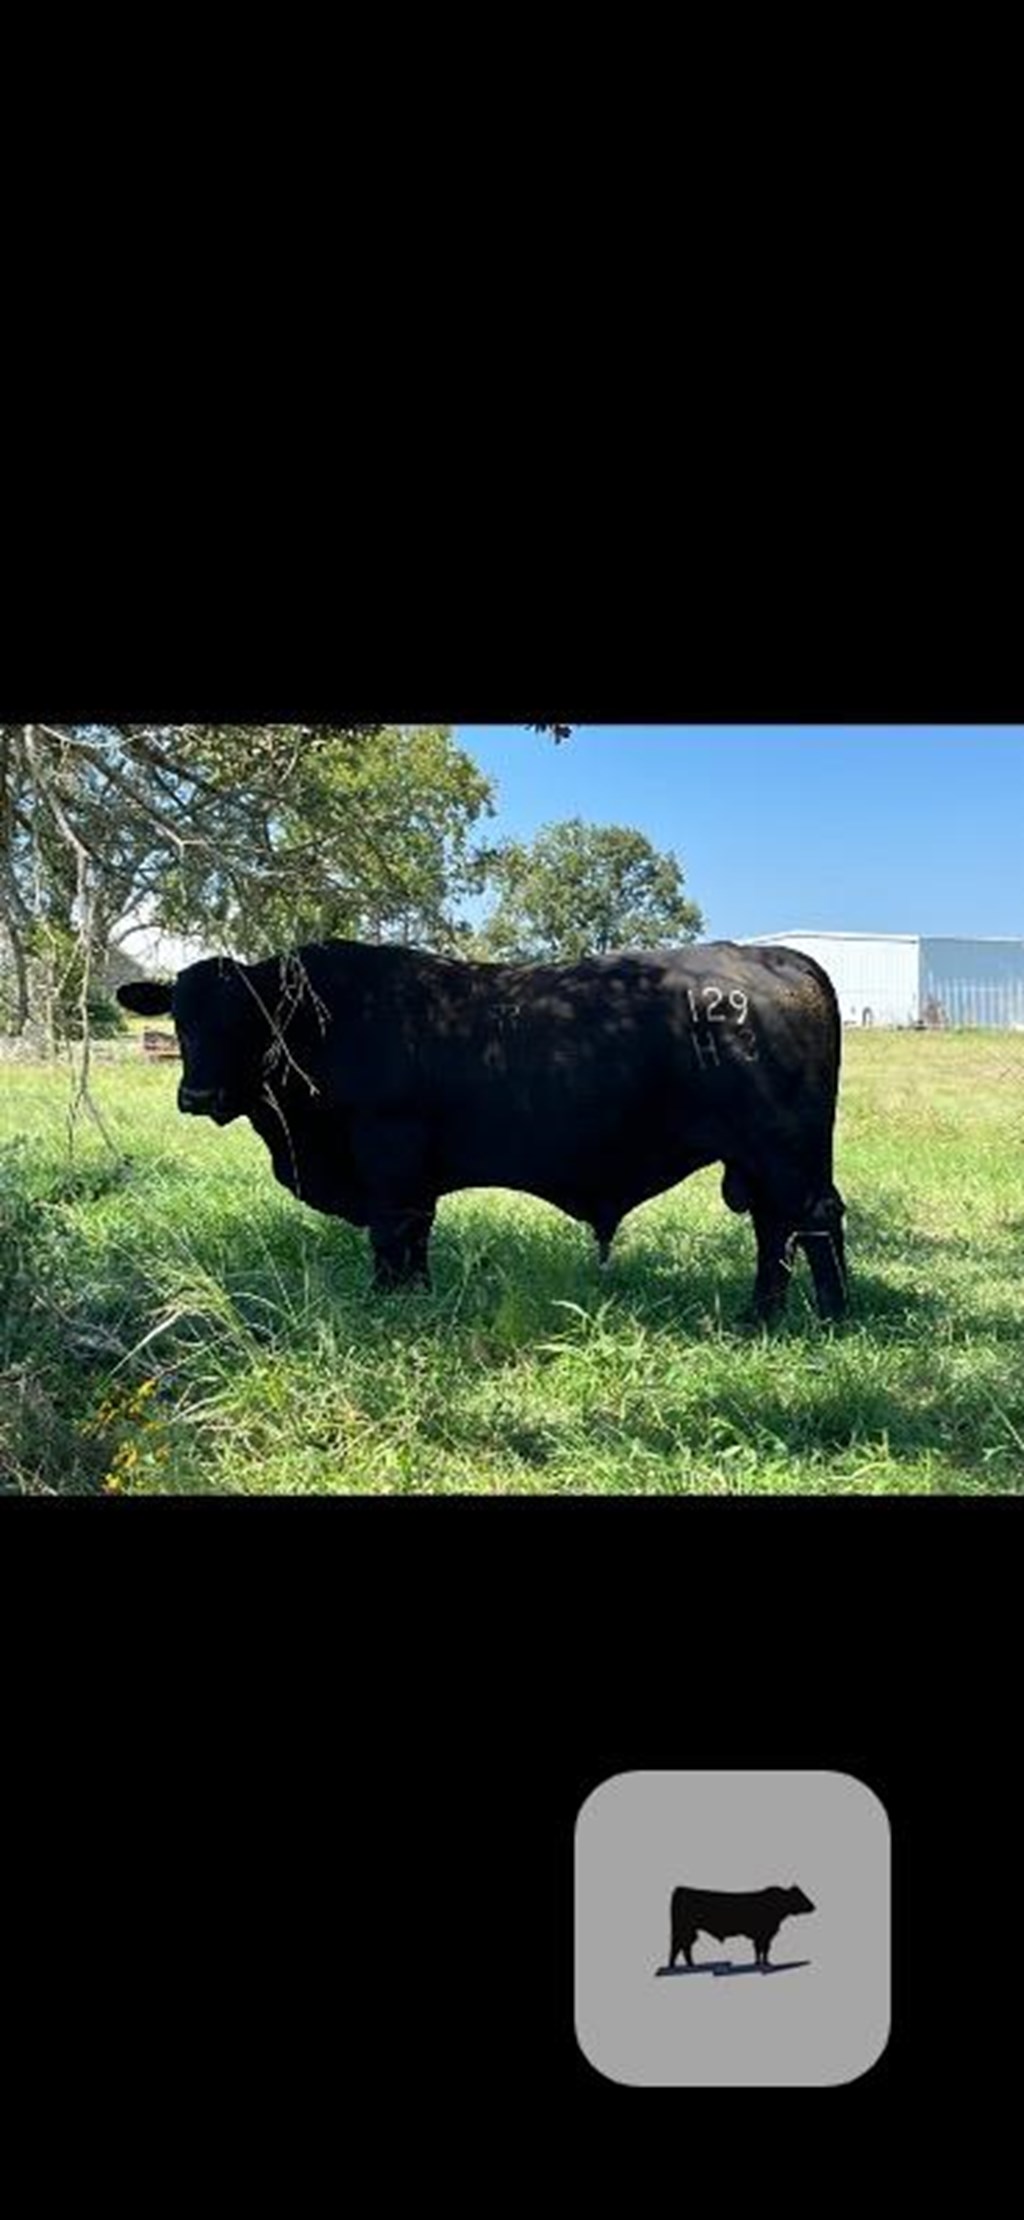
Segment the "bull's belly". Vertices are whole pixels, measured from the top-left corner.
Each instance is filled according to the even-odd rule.
[[[532,1114],[516,1123],[508,1109],[480,1104],[471,1122],[463,1108],[445,1119],[435,1105],[422,1124],[423,1155],[417,1182],[423,1202],[470,1189],[505,1189],[530,1195],[587,1224],[617,1220],[727,1154],[728,1140],[720,1129],[702,1131],[689,1121],[684,1140],[676,1128],[653,1132],[641,1106],[626,1117],[599,1123],[583,1115],[575,1126],[553,1108],[546,1120],[533,1105]],[[280,1122],[262,1110],[250,1119],[268,1147],[276,1180],[309,1207],[365,1227],[369,1213],[366,1184],[353,1158],[349,1112],[341,1108],[335,1115],[292,1115],[286,1135]],[[387,1117],[381,1120],[382,1145],[375,1169],[375,1186],[387,1189]],[[362,1111],[363,1136],[373,1125],[372,1112]],[[417,1123],[412,1105],[405,1122]]]
[[[507,1154],[477,1151],[468,1163],[449,1161],[443,1167],[439,1192],[448,1193],[474,1188],[504,1189],[528,1194],[587,1224],[612,1209],[619,1218],[715,1161],[719,1152],[710,1146],[701,1152],[674,1150],[641,1161],[613,1148],[573,1160],[547,1161],[518,1152]]]

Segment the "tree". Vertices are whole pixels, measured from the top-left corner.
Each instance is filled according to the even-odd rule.
[[[484,884],[488,858],[475,842],[478,824],[493,808],[491,785],[445,727],[391,728],[380,725],[51,725],[0,726],[0,1027],[21,1032],[31,1015],[42,1016],[48,1037],[87,1036],[112,948],[142,922],[248,958],[329,934],[417,940],[440,949],[466,946],[456,915],[461,900]],[[562,740],[570,727],[536,726]]]
[[[659,852],[641,831],[627,827],[589,825],[578,817],[546,827],[530,844],[509,843],[491,853],[487,875],[498,892],[497,905],[473,939],[477,952],[506,961],[571,960],[621,947],[652,948],[693,940],[703,927],[701,909],[685,895],[683,870],[672,852]]]
[[[490,783],[444,728],[285,726],[0,726],[0,963],[6,954],[6,1022],[21,1030],[34,999],[48,1010],[51,1033],[69,1031],[65,995],[71,991],[82,1028],[110,945],[144,914],[147,922],[247,957],[331,933],[377,938],[418,938],[438,947],[457,945],[454,906],[480,883],[472,835],[492,806]],[[68,942],[77,944],[77,963],[68,968]]]
[[[221,789],[240,774],[243,818],[238,828],[226,821],[218,841],[176,862],[163,887],[160,920],[171,930],[216,936],[240,956],[253,958],[299,942],[338,935],[375,940],[415,940],[437,949],[455,948],[457,904],[480,884],[474,837],[480,819],[493,812],[492,785],[445,727],[375,728],[372,732],[302,731],[284,759],[272,748],[268,776],[261,773],[252,745],[267,735],[238,728],[208,728],[194,741],[193,760]]]

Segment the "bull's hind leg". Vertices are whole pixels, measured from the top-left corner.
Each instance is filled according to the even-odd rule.
[[[833,1185],[828,1192],[813,1208],[800,1229],[799,1238],[810,1263],[819,1313],[826,1320],[836,1320],[844,1316],[847,1306],[847,1282],[843,1220],[845,1206],[838,1190]]]
[[[781,1315],[785,1306],[791,1272],[792,1240],[796,1219],[787,1202],[784,1186],[777,1192],[766,1180],[756,1178],[736,1163],[727,1163],[722,1183],[722,1197],[728,1208],[738,1214],[751,1213],[757,1245],[757,1270],[751,1306],[744,1319],[747,1323],[768,1324]]]
[[[810,1263],[819,1313],[825,1320],[842,1318],[846,1308],[846,1269],[842,1222],[844,1205],[837,1189],[831,1184],[814,1201],[805,1176],[789,1173],[775,1181],[752,1184],[751,1205],[758,1248],[758,1265],[753,1304],[754,1319],[766,1324],[780,1317],[785,1309],[796,1243],[804,1249]]]
[[[792,1269],[791,1256],[793,1227],[789,1218],[770,1205],[754,1202],[753,1214],[758,1259],[751,1314],[755,1323],[769,1324],[780,1318],[784,1312]]]
[[[670,1958],[670,1968],[675,1966],[680,1950],[682,1950],[687,1967],[693,1969],[693,1945],[696,1938],[697,1930],[692,1929],[673,1936],[672,1948]]]

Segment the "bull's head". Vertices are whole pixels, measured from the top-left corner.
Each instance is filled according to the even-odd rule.
[[[802,1890],[797,1885],[791,1885],[787,1892],[788,1906],[790,1914],[810,1913],[815,1910],[815,1906]]]
[[[145,1017],[172,1016],[182,1053],[182,1076],[178,1091],[178,1108],[186,1114],[207,1115],[221,1126],[244,1114],[260,1086],[260,1064],[271,1034],[248,987],[244,967],[213,957],[185,968],[172,982],[138,981],[119,987],[116,1000],[125,1008]]]

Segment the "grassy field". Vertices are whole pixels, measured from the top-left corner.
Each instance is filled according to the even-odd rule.
[[[434,1291],[384,1299],[370,1294],[366,1237],[303,1208],[273,1182],[265,1152],[246,1124],[221,1132],[175,1113],[176,1067],[103,1066],[93,1075],[96,1101],[124,1159],[114,1158],[87,1117],[68,1141],[69,1073],[36,1065],[0,1064],[0,1493],[603,1492],[1021,1492],[1024,1479],[1024,1036],[873,1034],[846,1039],[836,1174],[846,1198],[854,1315],[837,1331],[818,1324],[801,1262],[786,1324],[770,1337],[735,1327],[754,1277],[752,1228],[721,1205],[718,1170],[701,1175],[627,1219],[603,1280],[589,1234],[535,1201],[502,1193],[447,1199],[434,1237]]]

